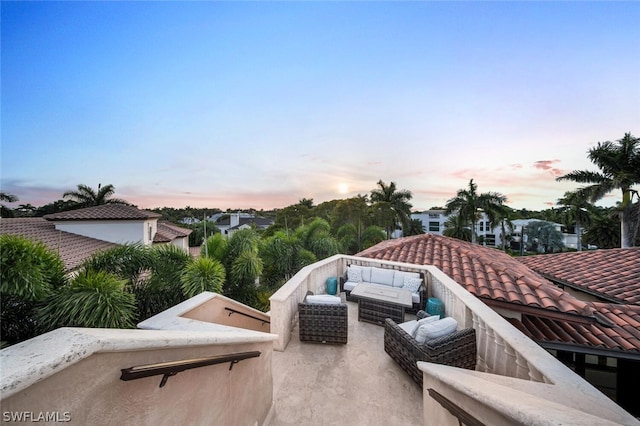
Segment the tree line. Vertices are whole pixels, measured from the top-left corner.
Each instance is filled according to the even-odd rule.
[[[75,276],[68,276],[58,255],[49,251],[41,244],[10,235],[0,235],[0,303],[2,308],[0,322],[3,341],[16,342],[60,326],[105,327],[128,328],[143,320],[203,291],[215,291],[258,309],[267,310],[269,296],[304,266],[337,253],[354,254],[391,237],[396,229],[407,235],[423,233],[421,221],[411,220],[411,191],[398,189],[395,182],[386,183],[380,180],[370,194],[313,205],[313,200],[304,198],[296,204],[274,211],[274,225],[261,232],[254,228],[237,231],[229,240],[218,233],[202,235],[200,256],[194,259],[185,251],[171,245],[145,246],[137,244],[120,246],[94,255],[83,264]],[[589,157],[601,171],[573,171],[559,178],[589,184],[565,194],[554,208],[540,212],[509,209],[505,195],[494,192],[480,193],[473,179],[446,203],[445,209],[451,216],[445,234],[477,243],[476,224],[484,211],[493,226],[501,225],[504,232],[514,218],[534,218],[585,227],[584,241],[601,247],[632,246],[638,242],[640,203],[635,185],[640,183],[640,142],[627,133],[624,138],[615,142],[603,142],[589,150]],[[97,191],[85,185],[78,185],[77,190],[65,192],[57,207],[78,208],[109,203],[128,203],[114,197],[114,185],[99,186]],[[593,203],[614,189],[622,191],[622,201],[612,208],[595,207]],[[1,193],[2,202],[16,202],[17,196]],[[11,210],[3,206],[3,215]]]

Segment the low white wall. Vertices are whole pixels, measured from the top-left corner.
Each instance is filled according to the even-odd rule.
[[[3,416],[29,413],[33,418],[42,413],[57,413],[59,419],[69,418],[72,424],[133,424],[137,425],[176,424],[195,424],[246,425],[263,424],[272,407],[273,382],[271,373],[273,336],[256,332],[254,338],[229,332],[164,331],[62,328],[0,351],[2,366],[1,391]],[[141,365],[245,352],[260,351],[260,357],[243,360],[229,368],[229,363],[208,366],[185,371],[169,378],[165,386],[160,388],[161,375],[130,381],[120,381],[121,369]]]
[[[554,410],[563,407],[568,414],[562,417],[579,419],[578,424],[601,424],[611,421],[621,424],[638,424],[636,420],[615,403],[525,335],[490,308],[434,266],[429,266],[429,293],[443,301],[446,315],[452,316],[466,327],[473,327],[476,331],[478,354],[476,372],[451,373],[451,367],[444,368],[428,363],[418,363],[424,374],[424,394],[431,387],[450,396],[468,412],[482,413],[486,410],[494,411],[487,418],[494,416],[509,418],[516,415],[521,417],[511,419],[510,424],[556,424]],[[514,399],[512,404],[505,401],[514,396],[509,393],[511,389],[517,389],[526,396]],[[531,400],[531,406],[522,403],[523,398],[538,398]],[[429,400],[429,410],[440,405]],[[519,405],[518,413],[508,413]],[[502,398],[505,403],[496,403]],[[471,396],[472,404],[466,399]],[[427,408],[425,403],[425,420]]]

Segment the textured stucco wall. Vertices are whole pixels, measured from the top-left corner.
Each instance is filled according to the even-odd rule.
[[[72,425],[103,424],[167,425],[184,424],[249,425],[263,423],[271,409],[273,387],[271,367],[272,363],[272,342],[267,342],[236,344],[220,344],[174,348],[95,353],[3,400],[2,412],[50,412],[69,413]],[[260,350],[261,356],[241,361],[230,370],[227,363],[187,370],[169,378],[165,386],[160,388],[161,375],[130,381],[120,381],[121,369],[139,365],[243,352]]]

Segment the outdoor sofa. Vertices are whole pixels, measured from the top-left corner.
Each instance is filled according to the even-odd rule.
[[[423,273],[403,271],[385,268],[370,266],[349,265],[343,277],[340,277],[340,291],[345,293],[346,300],[356,302],[358,301],[357,297],[351,296],[351,291],[360,283],[370,283],[406,289],[412,293],[412,300],[413,306],[411,310],[415,312],[425,307],[426,295],[426,286]]]
[[[384,342],[384,349],[395,362],[422,388],[423,380],[423,373],[417,366],[418,361],[430,362],[474,370],[476,366],[476,334],[473,328],[462,329],[432,340],[428,340],[424,343],[420,343],[402,327],[387,317],[385,321]],[[416,315],[417,320],[424,319],[430,315],[420,309]]]

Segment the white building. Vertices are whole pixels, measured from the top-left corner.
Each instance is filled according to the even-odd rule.
[[[421,219],[425,232],[437,235],[443,235],[445,228],[445,223],[451,215],[447,215],[445,210],[427,210],[420,213],[412,213],[411,219]],[[500,226],[491,228],[489,219],[486,213],[480,212],[480,218],[476,223],[476,234],[479,241],[483,241],[485,245],[499,247],[502,245],[502,230]],[[511,221],[513,229],[505,228],[507,235],[512,235],[515,241],[519,241],[523,225],[525,228],[525,236],[526,234],[526,226],[530,223],[536,221],[540,221],[540,219],[519,219]],[[557,230],[562,233],[565,247],[573,249],[577,249],[577,234],[563,232],[563,224],[554,223]]]

